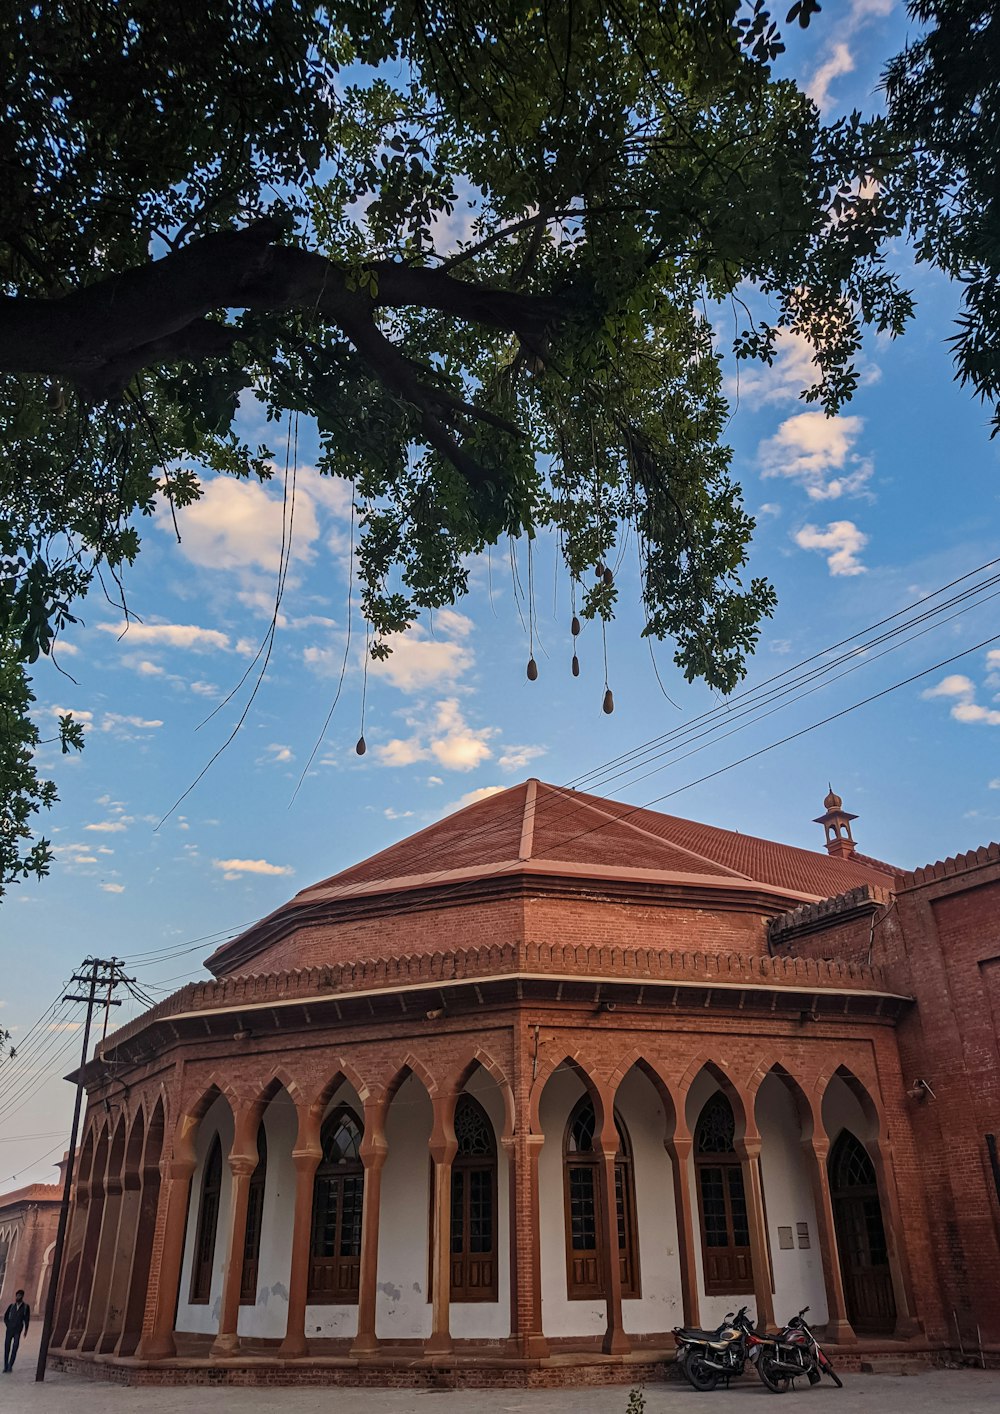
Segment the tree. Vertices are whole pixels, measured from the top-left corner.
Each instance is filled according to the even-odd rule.
[[[454,601],[466,590],[466,556],[500,540],[555,529],[585,616],[613,616],[618,591],[608,567],[630,532],[638,547],[647,634],[670,639],[683,672],[728,692],[740,678],[775,596],[765,579],[746,575],[751,529],[723,440],[727,410],[707,311],[753,284],[778,312],[768,325],[741,315],[737,354],[770,360],[782,325],[804,333],[816,350],[816,384],[806,395],[832,414],[853,391],[862,326],[900,332],[912,306],[882,252],[907,221],[895,194],[910,158],[883,120],[823,122],[805,94],[770,73],[782,39],[762,0],[609,0],[396,0],[388,7],[347,0],[320,10],[303,0],[222,0],[197,12],[144,0],[64,0],[44,7],[8,0],[0,13],[0,40],[9,68],[0,151],[0,418],[6,432],[0,534],[0,627],[20,664],[45,654],[96,574],[115,577],[140,548],[136,522],[162,494],[179,507],[197,496],[199,471],[267,477],[270,451],[243,444],[234,425],[239,397],[250,388],[274,418],[313,415],[321,432],[319,471],[354,483],[364,604],[376,655],[423,610]],[[793,6],[801,23],[818,7]]]
[[[959,378],[993,406],[993,436],[1000,432],[1000,173],[996,158],[1000,131],[1000,15],[991,0],[909,0],[910,17],[924,28],[919,37],[888,64],[885,75],[890,117],[896,129],[907,136],[914,156],[900,183],[900,200],[905,204],[918,258],[947,272],[961,285],[963,308],[953,342]]]

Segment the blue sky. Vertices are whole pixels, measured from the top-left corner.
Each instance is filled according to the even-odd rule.
[[[79,758],[46,757],[62,795],[47,824],[58,854],[50,879],[12,887],[0,914],[8,964],[0,991],[0,1023],[22,1038],[88,952],[137,958],[131,969],[148,988],[169,991],[192,975],[218,940],[268,912],[292,893],[411,832],[473,797],[531,775],[566,783],[719,704],[709,692],[680,679],[667,644],[654,647],[665,698],[638,630],[637,583],[626,562],[618,575],[623,610],[606,637],[615,715],[602,715],[604,672],[600,629],[586,625],[580,642],[581,678],[571,677],[568,585],[545,541],[534,552],[539,681],[526,681],[527,642],[505,553],[475,564],[469,599],[422,625],[367,677],[364,758],[353,752],[361,727],[364,630],[355,609],[343,691],[323,741],[316,746],[341,673],[348,622],[349,498],[343,487],[309,475],[315,440],[301,427],[292,558],[269,668],[240,732],[190,791],[247,702],[249,682],[226,704],[267,633],[281,545],[281,488],[211,481],[200,504],[180,514],[181,545],[166,514],[143,524],[143,554],[124,582],[134,623],[122,637],[123,612],[96,592],[57,656],[68,677],[43,664],[35,681],[42,727],[70,708],[87,722],[87,748]],[[788,339],[773,370],[742,366],[730,431],[735,469],[758,520],[752,568],[773,578],[781,601],[750,672],[752,686],[1000,554],[1000,445],[989,441],[987,412],[954,384],[946,342],[956,310],[956,291],[925,271],[913,271],[919,318],[902,342],[869,341],[860,392],[846,414],[830,422],[796,397],[808,379],[808,350]],[[825,727],[689,789],[687,784],[999,632],[998,600],[970,609],[883,657],[858,658],[847,676],[683,760],[688,747],[630,774],[598,778],[603,793],[640,804],[669,793],[664,810],[819,849],[818,815],[829,779],[856,814],[860,849],[910,867],[1000,838],[1000,653],[985,648]],[[0,1069],[0,1188],[49,1175],[69,1120],[73,1009],[47,1016],[17,1063]],[[906,35],[905,16],[892,0],[830,4],[786,58],[827,110],[878,106],[877,71]]]

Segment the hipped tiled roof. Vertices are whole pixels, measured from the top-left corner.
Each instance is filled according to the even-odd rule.
[[[887,887],[896,876],[893,867],[862,856],[845,859],[794,847],[531,780],[481,800],[299,894],[295,902],[304,903],[369,894],[392,888],[426,887],[456,879],[516,872],[571,872],[597,878],[650,878],[710,881],[718,885],[757,886],[807,898],[826,898],[865,884]]]

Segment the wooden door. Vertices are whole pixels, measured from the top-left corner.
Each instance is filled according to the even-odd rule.
[[[831,1152],[829,1163],[835,1225],[848,1317],[858,1334],[882,1334],[891,1332],[895,1324],[896,1310],[882,1214],[874,1166],[865,1148],[853,1134],[844,1129]]]

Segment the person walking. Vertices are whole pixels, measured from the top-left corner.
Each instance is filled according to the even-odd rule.
[[[3,1373],[10,1373],[13,1369],[22,1333],[26,1334],[29,1326],[30,1314],[29,1306],[24,1302],[24,1289],[18,1289],[15,1293],[15,1300],[7,1308],[4,1315],[5,1335]]]

